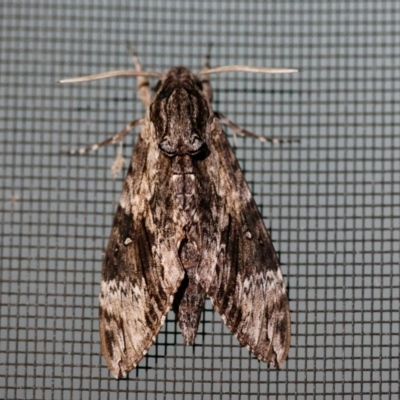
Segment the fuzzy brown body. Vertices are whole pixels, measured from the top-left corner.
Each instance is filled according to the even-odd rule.
[[[207,79],[202,81],[186,68],[178,67],[170,70],[162,80],[149,108],[137,143],[134,150],[104,260],[100,298],[100,328],[103,353],[110,369],[117,378],[123,377],[137,365],[154,341],[170,308],[174,307],[185,342],[190,345],[194,342],[206,294],[211,298],[214,308],[220,313],[225,324],[248,349],[261,360],[277,366],[286,359],[290,342],[290,319],[288,302],[278,260],[267,232],[229,143],[210,105],[210,87]]]

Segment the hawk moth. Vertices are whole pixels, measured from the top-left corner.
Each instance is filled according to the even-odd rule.
[[[205,68],[196,74],[183,67],[174,67],[164,74],[143,71],[135,55],[135,71],[113,71],[85,77],[68,79],[60,82],[78,82],[124,75],[137,77],[140,96],[147,109],[146,116],[129,124],[122,131],[103,142],[82,151],[92,150],[107,144],[121,141],[134,126],[141,124],[141,131],[133,152],[103,263],[100,298],[100,331],[102,352],[113,375],[117,378],[125,377],[139,363],[155,340],[171,307],[175,310],[185,344],[189,345],[194,343],[206,295],[210,297],[214,308],[221,316],[225,324],[244,346],[259,359],[277,367],[286,360],[290,344],[290,315],[287,295],[278,259],[262,219],[230,145],[219,121],[226,124],[238,133],[250,135],[212,109],[209,75],[218,72],[239,70],[273,73],[295,72],[295,70],[258,68],[234,66],[210,69],[207,63]],[[160,79],[155,95],[151,98],[147,76],[156,76]]]

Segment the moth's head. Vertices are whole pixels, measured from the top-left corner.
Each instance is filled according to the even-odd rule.
[[[187,155],[194,156],[204,151],[206,147],[205,140],[207,124],[211,113],[210,106],[201,91],[201,83],[197,77],[189,69],[182,67],[175,67],[170,70],[161,81],[153,101],[150,107],[150,120],[154,124],[159,144],[160,150],[165,154],[170,157],[177,155]]]
[[[182,67],[172,67],[168,72],[163,75],[161,79],[157,84],[155,88],[155,95],[156,97],[160,91],[166,93],[171,91],[175,87],[179,85],[184,87],[190,90],[202,90],[202,86],[198,76],[191,72],[188,68]]]
[[[188,69],[183,67],[173,67],[165,74],[152,71],[142,71],[136,55],[132,54],[137,69],[133,71],[127,70],[113,71],[81,77],[62,80],[61,83],[67,83],[82,82],[119,76],[154,77],[160,78],[153,101],[150,106],[150,120],[154,125],[160,150],[169,157],[183,154],[196,155],[205,153],[207,128],[210,120],[213,116],[213,112],[209,104],[210,94],[209,88],[203,93],[202,82],[208,82],[208,79],[201,79],[202,76],[218,73],[239,71],[277,74],[298,72],[294,69],[274,68],[264,68],[244,66],[228,66],[213,68],[205,68],[194,74]]]

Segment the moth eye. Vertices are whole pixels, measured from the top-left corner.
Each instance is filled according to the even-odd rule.
[[[165,139],[160,143],[159,144],[158,148],[168,156],[171,157],[176,155],[176,150],[169,139]]]
[[[191,143],[189,152],[193,155],[196,154],[197,154],[202,151],[205,147],[205,142],[198,137],[197,135],[193,135],[191,139]]]

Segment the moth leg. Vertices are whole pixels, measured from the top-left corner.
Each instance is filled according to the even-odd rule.
[[[149,82],[146,76],[138,76],[137,79],[137,84],[139,97],[143,104],[145,105],[146,109],[150,106],[151,102],[151,94]],[[141,66],[138,58],[135,52],[131,49],[129,49],[135,68],[136,72],[142,72],[143,70]]]
[[[202,92],[205,97],[209,102],[210,104],[212,101],[212,89],[210,81],[210,75],[206,74],[201,76]],[[211,45],[209,45],[208,53],[205,58],[203,66],[204,71],[205,70],[210,69],[210,55]]]
[[[59,154],[83,154],[87,153],[91,151],[96,151],[100,148],[105,146],[119,142],[122,142],[125,137],[132,129],[138,125],[143,123],[144,118],[140,118],[133,121],[129,123],[120,131],[111,137],[107,138],[107,139],[100,143],[94,144],[91,146],[84,148],[76,149],[72,149],[66,152],[62,152]]]
[[[228,119],[228,118],[219,112],[214,112],[214,114],[219,121],[227,126],[236,134],[245,137],[250,137],[258,140],[262,142],[269,142],[273,144],[286,143],[297,142],[301,141],[298,139],[290,139],[282,138],[284,139],[263,136],[257,135],[242,128]]]

